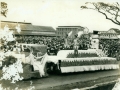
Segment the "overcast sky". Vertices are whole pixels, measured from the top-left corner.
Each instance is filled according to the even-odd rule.
[[[24,22],[25,19],[25,22],[30,22],[35,25],[47,26],[51,26],[55,28],[58,26],[63,26],[68,25],[66,26],[73,25],[74,25],[86,27],[91,31],[94,30],[103,30],[101,31],[107,30],[111,28],[116,28],[120,29],[120,26],[113,24],[112,22],[105,19],[105,16],[104,16],[96,11],[90,10],[81,10],[80,7],[82,5],[84,5],[85,1],[84,2],[81,0],[2,0],[8,4],[8,11],[7,18],[3,17],[1,17],[1,20],[9,21],[13,21]],[[109,0],[109,1],[110,3],[111,1]],[[108,0],[106,0],[107,1],[108,3]]]

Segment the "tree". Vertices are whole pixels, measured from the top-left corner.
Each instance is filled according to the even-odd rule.
[[[114,3],[110,3],[98,2],[86,2],[85,5],[80,7],[82,9],[90,9],[95,10],[104,15],[106,18],[107,19],[113,22],[114,24],[119,25],[120,25],[120,6],[118,2]]]
[[[4,17],[8,17],[6,15],[8,10],[7,7],[7,3],[3,2],[1,2],[1,15],[6,16]]]

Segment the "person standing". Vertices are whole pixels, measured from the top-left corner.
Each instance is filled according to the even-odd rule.
[[[64,45],[65,49],[68,49],[69,47],[68,36],[68,34],[66,34],[66,36],[64,40]]]
[[[77,36],[79,35],[75,35],[74,42],[73,40],[74,50],[74,56],[77,57],[78,57],[78,50],[79,46],[78,37]]]

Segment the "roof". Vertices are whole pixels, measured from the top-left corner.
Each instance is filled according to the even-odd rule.
[[[60,27],[82,27],[80,26],[57,26]]]
[[[44,32],[32,31],[22,31],[19,33],[15,31],[14,34],[19,35],[37,35],[50,36],[56,36],[55,32]]]
[[[56,28],[83,28],[84,30],[84,27],[80,26],[59,26]]]
[[[2,21],[0,22],[9,23],[19,23],[26,24],[30,24],[32,23],[26,22],[21,22],[9,21]]]
[[[107,31],[99,31],[98,34],[120,34],[120,30],[115,28],[112,28]]]
[[[7,21],[3,21],[2,20],[1,25],[2,30],[5,26],[6,25],[10,26],[9,27],[9,29],[14,30],[16,30],[16,27],[19,23],[21,30],[35,30],[41,32],[39,31],[50,32],[55,32],[55,29],[53,27],[49,26],[42,26],[32,25],[31,23],[21,22],[17,22]]]
[[[111,28],[110,30],[114,30],[116,33],[120,34],[120,30],[115,28]]]

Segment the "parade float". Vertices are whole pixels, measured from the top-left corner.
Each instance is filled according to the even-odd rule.
[[[90,40],[92,45],[91,46],[90,48],[83,50],[78,50],[78,54],[76,58],[76,55],[75,57],[74,50],[62,50],[58,51],[57,55],[55,56],[53,56],[47,55],[47,61],[46,59],[45,62],[50,63],[51,63],[49,67],[49,70],[50,68],[52,72],[53,71],[55,70],[56,72],[58,71],[60,73],[71,73],[78,72],[91,71],[104,70],[119,69],[119,65],[117,59],[112,57],[108,57],[100,48],[99,50],[99,36],[97,35],[92,35]],[[43,60],[44,62],[44,59],[42,59]]]
[[[52,63],[57,64],[58,68],[58,71],[59,69],[61,73],[79,72],[90,71],[103,70],[118,69],[119,69],[119,64],[117,62],[116,58],[106,57],[101,57],[101,56],[98,52],[97,50],[93,49],[90,49],[86,50],[81,50],[77,51],[79,52],[77,59],[76,56],[74,59],[74,51],[72,50],[63,50],[59,51],[55,59],[55,56],[51,57],[53,56],[48,56],[48,62],[54,62]]]
[[[94,49],[78,50],[78,55],[76,58],[74,55],[74,50],[59,50],[57,54],[58,55],[48,55],[47,52],[47,47],[46,45],[32,44],[16,43],[17,46],[22,48],[22,50],[21,52],[18,48],[17,52],[14,52],[8,51],[5,53],[1,53],[1,57],[4,57],[3,62],[5,62],[5,59],[7,56],[9,60],[11,56],[15,58],[16,62],[12,62],[12,65],[15,66],[14,63],[17,63],[17,59],[19,62],[21,64],[17,66],[20,66],[22,70],[19,72],[17,73],[20,73],[20,77],[19,75],[20,80],[24,79],[28,79],[33,77],[35,78],[39,78],[48,76],[49,71],[50,72],[67,73],[81,72],[88,71],[105,70],[115,69],[119,69],[119,65],[117,62],[116,58],[108,57],[101,51],[103,50],[92,48]],[[8,26],[5,26],[3,32],[2,36],[1,37],[3,40],[5,36],[7,39],[7,41],[11,42],[12,45],[14,40],[15,42],[15,38],[13,36],[13,32],[9,30]],[[19,33],[20,31],[19,24],[16,28],[18,31]],[[6,67],[7,63],[3,63],[4,66]],[[94,43],[96,39],[93,39],[93,43]],[[97,39],[97,44],[98,44],[98,40]],[[97,46],[98,49],[98,45]],[[8,59],[7,61],[9,61]],[[7,34],[4,34],[5,33]]]
[[[44,77],[46,73],[52,72],[67,73],[81,72],[88,71],[106,70],[117,69],[119,69],[119,64],[117,62],[116,58],[108,57],[102,53],[100,53],[100,50],[93,49],[90,49],[86,50],[79,50],[78,53],[79,51],[78,57],[74,57],[74,50],[61,50],[56,54],[58,55],[49,55],[46,53],[43,55],[41,59],[40,60],[41,55],[40,58],[38,55],[35,61],[32,65],[33,65],[33,71],[38,71],[40,75],[40,77]],[[39,53],[41,52],[36,52]]]

